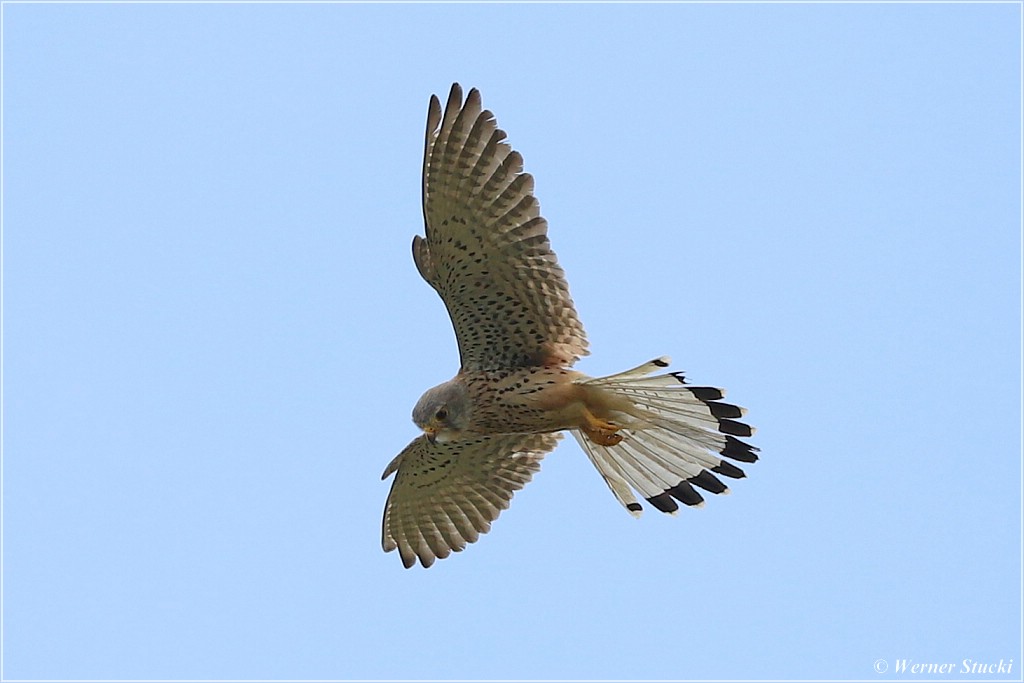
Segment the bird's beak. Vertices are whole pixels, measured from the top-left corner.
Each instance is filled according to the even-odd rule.
[[[427,437],[428,441],[432,444],[436,442],[437,429],[428,427],[424,429],[425,436]]]

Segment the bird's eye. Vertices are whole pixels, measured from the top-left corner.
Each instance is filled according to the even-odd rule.
[[[439,421],[442,421],[446,419],[448,415],[448,411],[444,408],[439,408],[435,414],[435,418]]]

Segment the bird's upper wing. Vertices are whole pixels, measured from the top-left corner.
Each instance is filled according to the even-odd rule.
[[[443,443],[430,441],[424,436],[417,437],[387,466],[382,479],[397,471],[385,506],[381,544],[386,552],[398,549],[404,566],[411,567],[417,558],[424,567],[430,567],[436,559],[446,557],[453,551],[460,551],[490,529],[490,525],[509,504],[514,492],[524,486],[539,468],[542,457],[554,448],[561,434],[481,436]]]
[[[413,256],[422,277],[438,291],[453,321],[464,371],[489,370],[554,363],[568,365],[588,353],[585,332],[575,310],[565,277],[547,238],[547,223],[540,215],[531,175],[522,172],[522,157],[507,144],[490,111],[482,110],[479,91],[471,89],[463,105],[461,87],[454,83],[443,116],[438,98],[433,95],[429,104],[423,172],[423,205],[427,237],[414,237]]]

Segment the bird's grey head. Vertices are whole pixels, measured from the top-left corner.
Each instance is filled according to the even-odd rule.
[[[429,439],[444,442],[452,437],[453,433],[463,429],[468,425],[470,408],[468,396],[465,386],[456,378],[430,389],[424,393],[417,403],[412,414],[413,422],[425,432]]]

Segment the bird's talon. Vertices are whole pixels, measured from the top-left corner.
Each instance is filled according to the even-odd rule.
[[[583,431],[591,441],[599,445],[606,446],[613,446],[618,444],[624,439],[623,435],[618,433],[622,427],[595,416],[587,410],[583,412],[586,423],[583,427]]]

